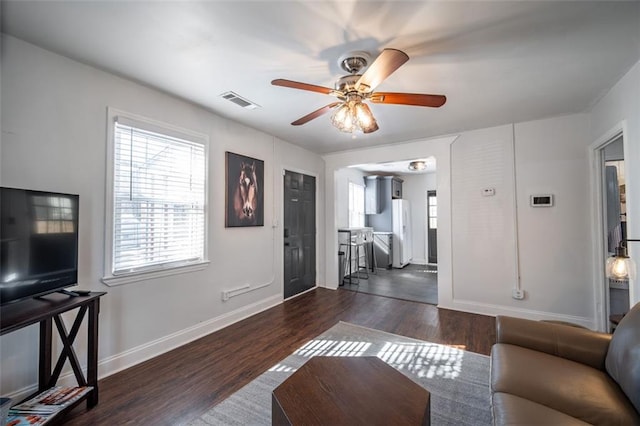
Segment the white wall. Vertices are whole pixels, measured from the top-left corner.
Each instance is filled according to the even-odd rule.
[[[476,308],[485,304],[485,309],[490,309],[491,305],[502,306],[512,306],[510,288],[514,286],[516,277],[515,262],[515,227],[513,161],[511,125],[463,133],[452,145],[451,167],[453,272],[456,303]],[[496,195],[489,197],[481,196],[484,188],[494,190]]]
[[[640,61],[594,106],[591,113],[590,132],[590,140],[594,143],[601,141],[611,132],[620,129],[624,129],[624,145],[627,221],[628,237],[632,239],[640,239]],[[636,278],[636,280],[630,283],[630,304],[640,303],[640,279]],[[629,242],[629,255],[640,265],[640,243]],[[599,273],[595,284],[596,288],[603,286]],[[594,262],[599,260],[596,254]],[[594,187],[591,192],[596,192]]]
[[[412,259],[411,263],[422,264],[427,264],[427,246],[426,231],[427,211],[426,207],[427,191],[432,190],[436,190],[436,173],[426,173],[422,174],[402,175],[403,183],[403,198],[409,200],[411,208],[412,250]]]
[[[592,288],[590,216],[589,161],[587,148],[590,142],[588,135],[588,115],[584,114],[519,124],[515,127],[519,238],[520,252],[521,284],[527,295],[523,305],[529,309],[551,312],[560,312],[566,315],[595,320],[594,295]],[[529,197],[534,194],[554,194],[554,207],[531,207]]]
[[[452,188],[453,266],[455,306],[486,313],[510,313],[533,318],[553,317],[594,327],[596,318],[591,270],[589,207],[588,115],[581,114],[474,131],[461,135],[452,146]],[[555,206],[546,208],[530,206],[529,197],[534,194],[554,194]],[[526,293],[523,300],[512,299],[512,290],[519,285]],[[495,195],[487,197],[482,195],[482,189],[495,189]]]
[[[266,134],[215,115],[201,108],[157,91],[46,51],[8,36],[2,36],[2,123],[0,178],[2,185],[80,194],[80,232],[79,287],[98,291],[109,291],[101,303],[99,355],[99,376],[107,375],[281,302],[283,293],[282,276],[282,168],[305,172],[317,176],[317,224],[318,282],[324,282],[324,163],[320,157]],[[209,177],[209,265],[205,270],[108,288],[99,281],[103,274],[107,106],[110,106],[210,136]],[[265,160],[265,227],[224,229],[224,154],[226,150]],[[37,381],[37,329],[33,326],[0,338],[1,371],[0,395],[28,388]],[[221,291],[248,284],[254,287],[266,283],[270,285],[222,302]],[[80,358],[84,359],[85,342],[80,342]]]

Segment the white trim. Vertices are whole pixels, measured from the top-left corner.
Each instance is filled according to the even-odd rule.
[[[207,268],[210,262],[208,260],[184,265],[174,266],[161,270],[156,270],[145,272],[138,272],[114,276],[106,276],[100,279],[106,286],[117,286],[142,281],[150,280],[162,277],[185,273],[197,271]]]
[[[597,330],[604,331],[608,330],[608,295],[604,269],[604,255],[605,251],[604,244],[605,233],[604,228],[604,211],[602,182],[604,178],[601,165],[602,159],[602,149],[620,135],[623,139],[623,153],[628,153],[627,145],[628,133],[626,119],[614,126],[589,146],[588,151],[590,166],[590,178],[592,200],[591,219],[592,259],[595,324]],[[628,179],[628,168],[625,167],[625,179]]]
[[[438,308],[450,309],[479,314],[491,316],[504,315],[536,320],[550,320],[563,321],[581,325],[594,330],[595,324],[592,318],[559,314],[551,312],[533,310],[510,307],[499,305],[483,303],[460,299],[455,299],[448,305],[439,304]]]
[[[165,276],[172,275],[204,269],[209,263],[208,257],[209,207],[209,136],[204,134],[111,107],[107,107],[106,174],[104,230],[104,244],[105,248],[104,255],[103,272],[104,276],[100,281],[109,286],[116,286]],[[113,235],[114,195],[113,191],[114,183],[114,124],[118,121],[144,129],[155,131],[165,132],[171,136],[196,142],[203,145],[204,150],[205,168],[204,233],[204,246],[203,259],[196,263],[191,263],[186,265],[170,266],[152,271],[146,271],[117,276],[112,275],[111,270],[113,263]]]

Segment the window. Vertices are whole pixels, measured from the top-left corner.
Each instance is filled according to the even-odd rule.
[[[110,217],[106,226],[111,230],[106,253],[107,276],[103,280],[106,284],[113,285],[154,277],[149,274],[162,275],[179,272],[184,267],[206,264],[206,162],[207,144],[206,137],[178,131],[167,126],[139,118],[132,119],[122,113],[115,115],[110,109],[110,117],[113,128],[110,137],[111,163],[109,169],[112,174],[110,195],[108,201]]]
[[[365,211],[364,207],[365,201],[365,189],[364,185],[359,185],[349,181],[349,227],[365,227]]]
[[[428,229],[437,229],[437,199],[436,194],[430,191],[428,195]]]

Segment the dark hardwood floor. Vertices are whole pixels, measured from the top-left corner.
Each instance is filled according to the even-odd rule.
[[[359,279],[355,278],[351,280],[347,277],[341,289],[412,301],[432,304],[437,305],[438,301],[437,272],[436,267],[418,264],[410,264],[401,269],[376,269],[375,273],[368,273],[364,275],[360,273],[354,274],[354,278],[362,275],[368,277],[365,279],[361,278]]]
[[[342,290],[317,289],[162,355],[101,380],[99,405],[87,412],[83,404],[68,415],[65,425],[117,425],[130,424],[153,425],[176,425],[185,424],[198,417],[287,356],[300,346],[340,321],[344,321],[380,330],[433,342],[454,345],[483,354],[488,354],[495,339],[495,319],[491,317],[441,309],[431,305]]]

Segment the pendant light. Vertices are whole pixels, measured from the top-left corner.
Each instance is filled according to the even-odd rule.
[[[628,242],[640,242],[640,239],[626,239],[621,242],[619,246],[615,250],[615,254],[608,258],[606,262],[606,276],[608,278],[620,281],[626,281],[630,279],[635,279],[636,273],[636,263],[628,256],[626,244]]]

